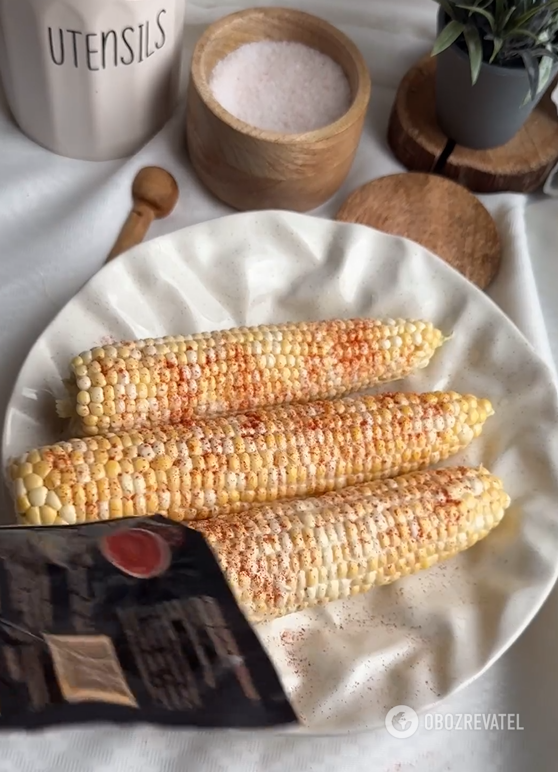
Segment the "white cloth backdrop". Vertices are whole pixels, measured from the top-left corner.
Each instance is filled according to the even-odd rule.
[[[252,734],[238,735],[103,728],[52,732],[38,735],[11,734],[0,737],[0,772],[46,772],[52,770],[90,772],[222,772],[277,772],[286,768],[343,772],[470,772],[488,770],[554,772],[558,764],[558,669],[557,664],[558,594],[554,593],[527,632],[489,672],[438,708],[443,714],[482,713],[518,713],[524,731],[429,731],[421,726],[412,739],[393,739],[384,731],[352,737],[290,739]],[[0,371],[0,405],[4,408],[18,370],[32,342],[61,307],[102,264],[130,207],[130,184],[138,168],[153,163],[167,167],[177,176],[182,198],[171,217],[152,226],[152,237],[228,213],[228,208],[212,199],[192,175],[184,147],[181,113],[132,160],[94,164],[59,158],[40,148],[21,135],[0,102],[0,349],[3,365]],[[283,5],[299,5],[334,22],[356,41],[368,62],[374,83],[369,118],[355,167],[342,192],[315,214],[330,217],[350,190],[369,179],[401,170],[385,143],[387,121],[396,86],[408,67],[431,47],[436,7],[432,0],[308,0],[301,4],[284,1]],[[498,222],[505,248],[503,268],[490,293],[547,361],[558,360],[558,314],[554,300],[557,283],[558,201],[530,199],[510,194],[483,198]],[[244,6],[231,1],[189,0],[185,41],[189,52],[206,23]]]

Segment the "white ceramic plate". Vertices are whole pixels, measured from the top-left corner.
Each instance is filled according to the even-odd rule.
[[[136,248],[98,273],[63,310],[35,344],[23,367],[8,409],[3,442],[4,461],[30,447],[56,440],[60,429],[54,416],[53,395],[62,395],[61,383],[71,355],[109,340],[183,333],[259,323],[363,315],[428,318],[455,337],[437,354],[430,367],[397,386],[403,389],[423,390],[450,389],[490,397],[496,410],[479,441],[453,462],[482,463],[502,477],[514,502],[501,526],[482,543],[453,561],[359,598],[338,602],[324,609],[297,614],[259,628],[259,632],[308,731],[333,732],[382,726],[387,710],[399,704],[423,710],[479,675],[511,644],[538,610],[555,580],[558,562],[558,405],[551,374],[520,333],[490,300],[437,258],[415,244],[365,228],[297,215],[274,212],[236,215],[190,228]]]

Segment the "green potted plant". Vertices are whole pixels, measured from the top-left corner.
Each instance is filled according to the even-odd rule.
[[[438,121],[446,136],[464,146],[476,149],[492,148],[505,144],[517,133],[541,98],[558,69],[558,0],[435,0],[440,6],[438,17],[438,35],[432,54],[437,56],[436,79],[436,105]]]

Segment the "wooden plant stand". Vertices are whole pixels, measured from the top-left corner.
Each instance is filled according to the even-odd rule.
[[[558,116],[556,107],[550,99],[550,88],[524,126],[512,140],[501,147],[489,150],[473,150],[459,146],[443,134],[436,121],[435,104],[435,77],[436,59],[428,56],[417,63],[404,77],[399,87],[391,114],[388,131],[388,142],[397,159],[410,171],[435,172],[458,182],[476,193],[492,193],[505,191],[525,193],[535,192],[543,186],[549,173],[558,161]]]

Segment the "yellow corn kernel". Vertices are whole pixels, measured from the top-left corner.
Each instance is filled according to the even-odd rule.
[[[25,519],[29,525],[42,525],[41,521],[40,512],[39,508],[35,507],[30,507],[25,514]]]
[[[44,505],[39,508],[40,518],[41,525],[53,525],[59,513],[54,508]]]
[[[30,473],[23,478],[23,482],[27,491],[30,491],[43,485],[43,479],[38,475],[34,473]]]
[[[31,507],[30,501],[26,495],[23,495],[16,498],[16,508],[18,513],[24,515]]]
[[[106,477],[97,481],[98,502],[108,502],[110,498],[110,490],[109,481]]]
[[[53,490],[57,488],[61,483],[61,473],[57,470],[53,469],[46,477],[44,480],[45,487],[49,490]]]
[[[155,458],[151,463],[151,468],[157,471],[165,471],[171,468],[173,464],[172,458],[168,455],[162,455]]]
[[[109,460],[105,465],[105,471],[107,478],[112,479],[116,479],[121,472],[121,467],[118,461],[113,460]]]
[[[121,499],[110,498],[109,503],[109,507],[110,519],[118,519],[123,517],[123,503]]]
[[[48,476],[52,469],[52,463],[44,460],[40,460],[33,465],[33,472],[37,475],[44,480]]]
[[[153,492],[146,493],[146,509],[148,515],[153,515],[159,513],[159,499],[157,494]]]
[[[134,471],[139,474],[144,474],[150,467],[150,462],[145,458],[139,457],[135,458],[133,463],[134,465]]]

